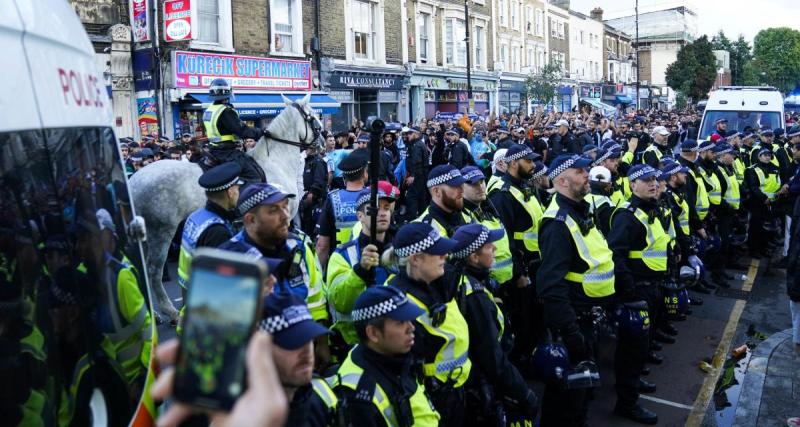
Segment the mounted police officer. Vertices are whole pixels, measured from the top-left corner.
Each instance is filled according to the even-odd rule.
[[[240,177],[241,169],[238,163],[228,162],[217,166],[205,172],[198,180],[199,185],[204,188],[207,200],[205,206],[189,215],[184,224],[181,241],[178,269],[179,283],[184,290],[189,277],[189,273],[193,252],[199,247],[217,247],[228,241],[235,234],[234,221],[238,215],[236,208],[239,195],[239,188],[244,182]]]
[[[368,154],[366,150],[358,149],[348,154],[338,165],[343,174],[345,185],[345,189],[335,189],[328,194],[318,221],[316,230],[317,234],[316,250],[321,266],[325,269],[331,252],[337,247],[351,240],[353,228],[358,221],[356,213],[358,199],[367,181],[367,170]]]
[[[258,140],[262,135],[263,131],[257,128],[251,128],[242,123],[237,112],[230,103],[233,93],[229,82],[222,78],[216,78],[211,83],[209,89],[209,96],[214,102],[204,111],[203,120],[209,146],[209,153],[213,159],[211,163],[235,162],[242,168],[241,177],[246,183],[261,182],[266,182],[266,176],[264,172],[255,160],[238,149],[236,138],[244,139],[249,138]],[[208,165],[210,159],[206,159]]]
[[[539,231],[539,243],[542,259],[535,281],[538,298],[542,300],[542,304],[545,324],[554,335],[561,338],[568,351],[569,363],[573,366],[594,358],[595,341],[593,307],[609,305],[614,294],[614,265],[611,252],[604,237],[595,226],[584,198],[589,191],[587,167],[591,164],[590,160],[577,155],[562,155],[554,159],[550,166],[549,175],[556,193],[543,215]],[[584,426],[587,422],[588,396],[585,388],[567,389],[563,383],[547,382],[542,401],[542,425]]]
[[[391,286],[375,286],[367,289],[360,295],[353,306],[352,316],[359,342],[350,352],[336,374],[328,380],[341,397],[338,404],[345,426],[389,426],[405,427],[418,426],[433,427],[439,425],[440,415],[430,402],[424,383],[418,382],[414,372],[412,348],[416,343],[414,320],[426,316],[425,312],[402,292]]]

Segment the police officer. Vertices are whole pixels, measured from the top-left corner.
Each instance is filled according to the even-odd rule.
[[[411,128],[407,134],[409,142],[409,151],[406,160],[406,172],[405,184],[407,189],[405,201],[406,203],[406,218],[411,219],[418,217],[428,204],[429,195],[426,186],[427,177],[431,167],[431,151],[433,144],[426,141],[427,137],[422,137],[422,132],[419,127],[415,126]]]
[[[502,183],[502,178],[507,170],[507,165],[504,159],[507,149],[498,149],[493,153],[492,166],[492,174],[489,178],[487,185],[487,192],[490,192],[494,188]]]
[[[274,293],[265,297],[263,301],[262,317],[258,324],[259,329],[273,335],[272,355],[277,373],[289,404],[289,410],[286,425],[295,426],[324,427],[333,424],[337,402],[335,395],[323,378],[312,378],[315,361],[314,341],[330,332],[325,327],[315,322],[303,301],[292,294]]]
[[[657,126],[653,131],[653,142],[644,151],[642,155],[642,162],[649,165],[654,168],[658,168],[659,162],[663,156],[671,156],[671,151],[668,145],[668,139],[670,132],[663,126]]]
[[[312,252],[299,236],[289,231],[288,199],[295,197],[270,184],[257,183],[248,186],[242,191],[237,206],[238,211],[243,215],[243,229],[219,248],[244,253],[257,258],[276,258],[284,261],[280,270],[273,273],[276,277],[275,293],[291,293],[305,302],[315,321],[327,321],[326,302],[322,287],[323,278]]]
[[[380,264],[380,256],[389,242],[387,237],[396,198],[396,194],[386,192],[379,188],[378,197],[376,235],[373,243],[370,234],[371,216],[368,210],[371,192],[368,187],[362,191],[357,201],[357,216],[361,225],[358,237],[337,248],[331,256],[329,261],[326,280],[328,296],[335,318],[333,329],[339,331],[348,345],[354,345],[358,340],[349,315],[358,296],[368,287],[384,285],[390,274],[390,270]]]
[[[620,174],[619,169],[620,159],[622,155],[622,146],[618,144],[613,140],[607,140],[600,149],[602,150],[592,164],[594,166],[603,166],[611,172],[612,182],[612,188],[610,198],[616,207],[626,200],[629,194],[626,194],[626,188],[630,191],[627,182],[627,177]]]
[[[573,154],[577,154],[581,152],[581,147],[570,130],[569,129],[569,121],[562,119],[556,123],[557,132],[552,135],[549,141],[550,149],[550,158],[554,159],[560,155],[571,153]]]
[[[357,223],[356,210],[356,202],[367,181],[367,169],[368,153],[364,150],[354,150],[340,162],[339,167],[342,171],[345,184],[345,189],[335,189],[328,194],[318,221],[316,230],[317,234],[316,249],[317,255],[321,265],[325,268],[330,254],[336,247],[350,240],[353,226]]]
[[[728,210],[722,196],[726,190],[727,184],[722,174],[718,172],[715,157],[714,150],[716,143],[708,140],[700,143],[698,149],[699,157],[696,163],[701,181],[697,184],[706,188],[709,203],[708,214],[704,221],[704,228],[712,239],[718,239],[718,217]],[[713,250],[707,251],[705,260],[708,264],[713,282],[718,285],[726,288],[730,286],[727,282],[724,270],[724,260],[720,259],[721,254],[717,246]]]
[[[667,278],[668,256],[670,239],[659,217],[657,170],[647,165],[636,165],[630,169],[628,177],[632,187],[633,196],[614,212],[608,243],[614,258],[615,289],[619,301],[633,309],[649,312],[650,324],[656,323],[661,300],[660,286]],[[621,335],[615,358],[616,387],[618,398],[615,412],[624,417],[646,424],[657,424],[657,415],[638,404],[639,391],[654,392],[656,385],[642,380],[640,376],[645,361],[660,364],[664,360],[649,349],[652,333],[632,334]]]
[[[472,364],[468,356],[469,348],[469,329],[457,302],[459,275],[451,268],[445,268],[445,257],[452,252],[457,242],[441,235],[437,229],[426,223],[410,223],[401,227],[393,240],[393,247],[387,257],[399,265],[399,274],[388,283],[404,293],[409,299],[423,309],[424,313],[414,321],[417,333],[412,350],[415,360],[422,365],[426,388],[430,394],[435,408],[442,415],[441,426],[460,426],[464,424],[465,398],[464,386],[470,376]]]
[[[502,185],[493,188],[489,195],[491,202],[495,206],[501,221],[509,236],[509,242],[513,263],[512,277],[504,284],[501,294],[509,303],[509,314],[518,339],[514,349],[515,357],[524,360],[530,355],[534,347],[541,323],[539,317],[540,311],[534,309],[535,290],[530,284],[540,257],[537,237],[539,224],[544,209],[534,190],[529,183],[536,171],[535,161],[540,157],[525,145],[517,144],[508,150],[504,158],[508,168],[502,179]],[[539,168],[545,168],[542,163]]]
[[[431,197],[430,206],[413,222],[422,222],[427,223],[436,228],[439,233],[446,236],[451,236],[457,227],[472,222],[472,218],[464,210],[463,190],[462,185],[465,181],[459,169],[449,164],[435,166],[428,175],[427,184]]]
[[[315,214],[325,199],[327,193],[328,183],[328,166],[323,158],[317,151],[317,147],[309,147],[306,151],[303,174],[303,184],[304,196],[300,208],[301,228],[303,232],[312,237],[315,237],[315,233],[317,218]]]
[[[216,78],[211,83],[209,89],[209,96],[214,102],[204,111],[203,120],[209,145],[209,154],[218,162],[236,162],[242,169],[241,176],[245,182],[266,182],[266,176],[261,168],[253,158],[245,155],[242,151],[237,148],[237,137],[242,139],[247,138],[260,139],[262,131],[256,128],[251,128],[242,123],[236,111],[230,103],[230,99],[232,95],[232,90],[228,81],[222,78]]]
[[[692,234],[696,234],[703,239],[708,239],[708,235],[704,227],[703,222],[707,216],[710,204],[708,193],[700,175],[701,171],[696,162],[698,158],[698,141],[687,138],[681,145],[680,157],[677,159],[680,164],[688,169],[685,197],[690,209],[689,218],[689,223]]]
[[[184,291],[188,280],[193,252],[199,247],[217,247],[226,242],[236,233],[232,222],[237,218],[236,208],[239,195],[239,188],[245,182],[240,179],[241,168],[237,163],[229,162],[217,166],[203,173],[198,180],[199,185],[204,188],[207,200],[205,206],[189,215],[185,221],[182,233],[178,267],[178,281]]]
[[[608,247],[605,238],[595,226],[584,198],[589,191],[587,167],[591,164],[590,160],[576,155],[563,155],[554,159],[550,166],[549,176],[556,194],[543,215],[539,229],[539,244],[542,260],[535,279],[538,298],[543,302],[545,324],[551,332],[562,339],[569,353],[569,360],[572,365],[593,358],[594,339],[592,307],[608,305],[614,294],[614,268],[611,251]],[[558,425],[581,426],[586,424],[588,405],[586,389],[566,389],[562,384],[548,383],[545,387],[542,403],[542,425]]]
[[[508,359],[507,355],[510,345],[505,329],[505,319],[502,311],[495,301],[493,293],[497,291],[497,282],[491,278],[490,270],[494,263],[495,244],[506,235],[503,229],[489,229],[484,225],[475,223],[459,227],[453,237],[457,244],[451,255],[462,272],[459,291],[459,304],[469,326],[470,344],[470,355],[473,362],[473,374],[467,386],[469,390],[467,407],[470,413],[467,418],[474,425],[506,425],[498,422],[498,405],[507,398],[514,402],[512,410],[524,413],[525,419],[533,421],[538,410],[538,399],[517,369]]]
[[[594,166],[589,172],[589,178],[590,192],[586,195],[585,199],[589,204],[589,208],[595,224],[604,236],[608,236],[611,220],[611,216],[616,206],[610,197],[613,190],[613,185],[611,181],[611,172],[606,168],[602,166]]]
[[[781,187],[780,171],[776,165],[772,162],[773,154],[769,148],[763,147],[757,152],[757,161],[745,171],[745,183],[748,193],[748,204],[751,214],[748,245],[751,257],[760,258],[766,256],[767,238],[764,227],[766,221],[773,221],[774,217],[769,215],[773,208]]]
[[[463,185],[464,210],[477,222],[482,224],[491,229],[505,229],[491,201],[488,200],[484,173],[475,166],[467,166],[461,170],[462,175],[466,182]],[[504,234],[502,238],[496,242],[495,261],[491,273],[493,279],[500,283],[505,283],[513,277],[513,261],[511,255],[508,235]]]
[[[715,174],[721,182],[722,196],[716,217],[717,229],[722,243],[716,263],[711,265],[712,274],[716,272],[720,279],[730,279],[730,277],[725,277],[724,266],[731,261],[731,240],[734,222],[741,204],[741,191],[734,166],[735,154],[734,148],[726,142],[718,142],[713,150],[716,160]]]
[[[424,383],[418,382],[414,373],[412,348],[418,342],[415,338],[415,319],[426,316],[424,311],[399,290],[391,286],[375,286],[367,289],[358,297],[353,307],[352,316],[360,342],[350,352],[335,376],[328,380],[343,395],[339,403],[346,426],[396,426],[400,427],[423,426],[439,426],[440,415],[430,402]]]
[[[715,121],[715,131],[712,133],[712,137],[714,135],[718,135],[718,137],[725,137],[727,132],[728,119],[724,118],[720,118]]]

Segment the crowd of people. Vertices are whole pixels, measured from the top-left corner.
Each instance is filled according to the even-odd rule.
[[[390,124],[382,135],[371,135],[358,125],[341,133],[323,132],[324,144],[304,150],[303,194],[290,194],[266,182],[240,180],[245,168],[233,161],[207,170],[200,179],[208,204],[185,220],[180,261],[185,266],[198,246],[214,246],[263,258],[273,267],[260,328],[274,337],[271,354],[288,403],[288,425],[510,425],[540,418],[541,425],[585,426],[592,391],[599,383],[597,360],[600,337],[615,339],[614,380],[617,397],[614,413],[639,423],[657,424],[658,415],[640,404],[640,393],[653,393],[658,385],[646,380],[652,366],[664,362],[659,350],[678,341],[676,323],[692,315],[691,306],[704,304],[700,295],[731,284],[727,269],[744,269],[743,256],[773,260],[796,272],[798,234],[796,201],[800,191],[800,128],[795,117],[786,115],[787,130],[755,126],[732,129],[721,119],[708,139],[697,140],[700,115],[693,111],[640,110],[612,119],[590,110],[561,113],[538,110],[530,115],[505,115]],[[166,142],[171,157],[201,162],[202,149],[185,134],[181,142]],[[793,272],[788,281],[795,327],[794,341],[800,349],[800,286]],[[127,143],[122,150],[134,172],[157,151]],[[245,150],[254,138],[239,142],[238,133],[214,149]],[[372,206],[369,171],[377,171],[377,204]],[[380,144],[379,165],[368,165],[370,144]],[[291,218],[288,201],[300,197],[299,216]],[[542,397],[533,392],[534,382],[545,383]],[[302,321],[289,320],[287,313],[303,312]],[[212,133],[227,135],[212,122]]]

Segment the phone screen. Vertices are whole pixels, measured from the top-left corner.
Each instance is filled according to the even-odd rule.
[[[229,266],[220,266],[215,270],[195,265],[192,270],[180,350],[176,366],[175,393],[178,400],[210,408],[230,409],[238,396],[245,390],[244,362],[246,349],[255,319],[260,291],[260,284],[257,276],[236,275]]]

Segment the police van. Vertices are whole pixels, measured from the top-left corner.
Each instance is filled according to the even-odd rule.
[[[4,91],[0,99],[0,319],[0,404],[1,424],[14,426],[99,425],[153,425],[154,408],[148,392],[154,364],[155,324],[140,243],[144,228],[128,196],[125,171],[112,125],[111,105],[88,38],[74,11],[65,0],[8,0],[0,2],[0,44],[4,65],[0,70]]]
[[[706,103],[697,140],[707,140],[716,129],[716,121],[720,119],[728,119],[728,130],[743,131],[746,126],[751,126],[755,131],[763,127],[774,129],[785,127],[783,98],[781,93],[775,88],[766,86],[723,86],[712,92]]]

